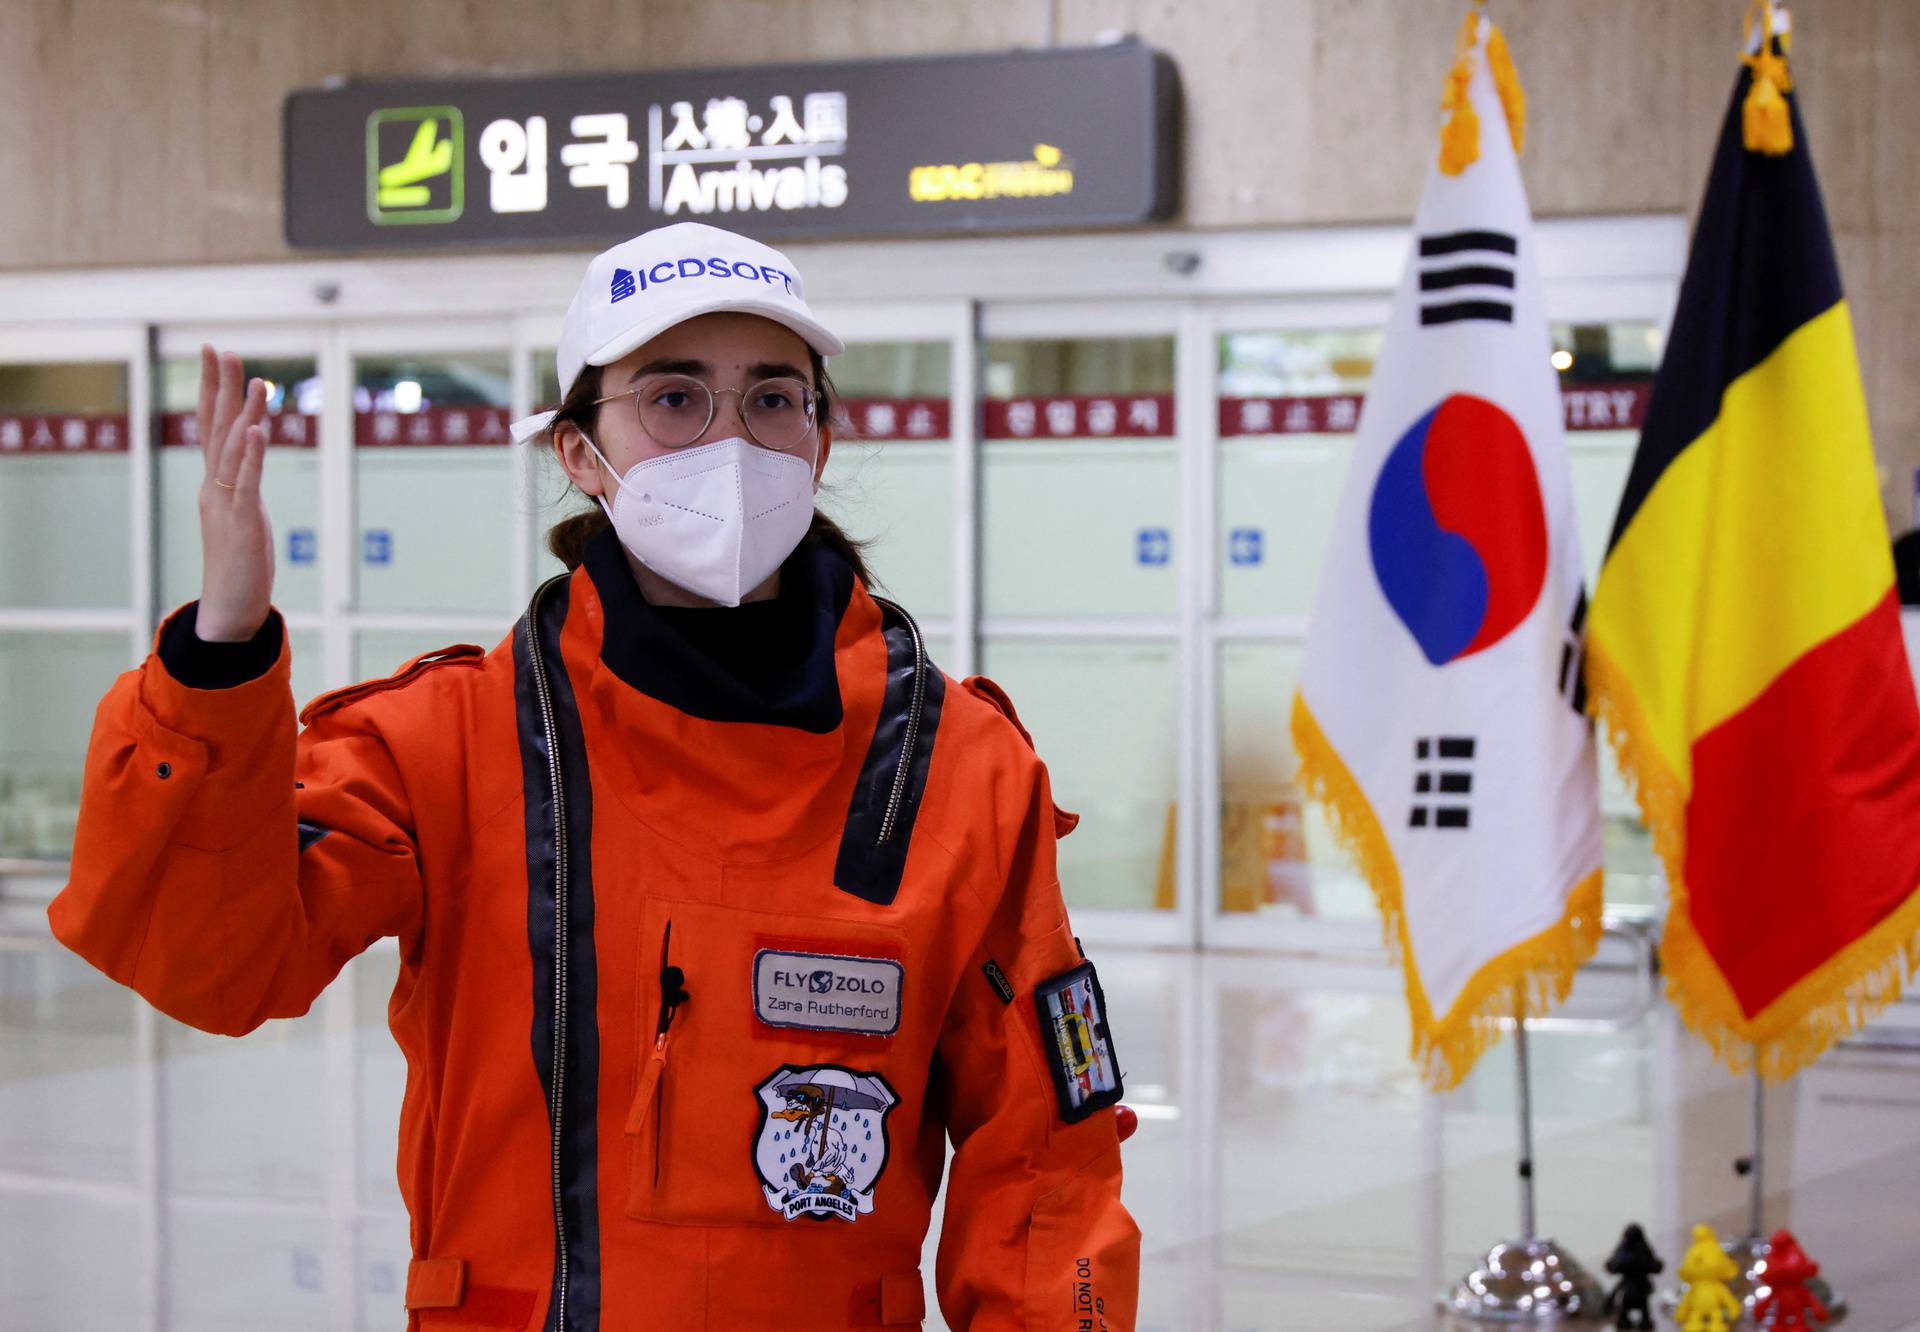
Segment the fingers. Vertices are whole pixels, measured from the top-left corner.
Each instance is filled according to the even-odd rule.
[[[233,481],[236,495],[243,498],[257,495],[266,447],[266,432],[260,424],[248,424],[242,436],[241,451]]]
[[[217,354],[217,381],[211,420],[202,440],[204,453],[210,467],[218,462],[236,418],[242,409],[246,392],[243,366],[239,355],[230,352]]]
[[[267,396],[265,382],[256,378],[247,383],[237,411],[233,415],[215,450],[207,455],[209,475],[221,482],[224,489],[236,486],[235,475],[243,463],[248,430],[259,426],[265,416]]]
[[[202,450],[204,460],[212,451],[214,409],[219,386],[220,367],[218,357],[210,344],[202,344],[200,352],[201,374],[196,416],[197,430],[196,439]]]

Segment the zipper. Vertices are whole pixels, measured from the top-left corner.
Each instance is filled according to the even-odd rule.
[[[550,1097],[552,1192],[556,1238],[556,1332],[567,1332],[569,1252],[565,1217],[562,1162],[565,1065],[570,944],[568,928],[568,841],[564,781],[555,713],[540,636],[540,613],[546,592],[561,579],[551,580],[536,592],[527,617],[528,653],[546,741],[553,814],[555,855],[554,884],[555,918],[552,1083]]]
[[[629,1119],[651,1114],[654,1138],[653,1183],[658,1188],[664,1115],[662,1109],[670,1029],[679,1008],[690,999],[683,969],[670,963],[670,944],[672,923],[669,918],[664,929],[659,980],[661,993],[653,1053]]]
[[[892,836],[904,796],[917,738],[925,698],[927,661],[923,637],[916,620],[900,606],[888,600],[875,598],[880,606],[899,615],[908,629],[914,652],[914,676],[906,730],[895,775],[876,841],[876,845],[885,845]]]

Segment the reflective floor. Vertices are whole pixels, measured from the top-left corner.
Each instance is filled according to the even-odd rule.
[[[399,1330],[407,1232],[392,1173],[403,1068],[383,1025],[395,956],[379,950],[357,961],[306,1019],[272,1024],[240,1042],[202,1035],[157,1017],[48,940],[37,907],[0,910],[0,1329]],[[1096,949],[1141,1130],[1125,1147],[1128,1201],[1145,1234],[1141,1328],[1198,1332],[1430,1328],[1434,1294],[1518,1228],[1512,1042],[1487,1057],[1462,1089],[1442,1098],[1423,1094],[1405,1057],[1407,1023],[1395,976],[1380,962]],[[1532,1032],[1540,1227],[1597,1272],[1627,1221],[1640,1221],[1672,1269],[1692,1221],[1712,1221],[1729,1237],[1746,1229],[1748,1186],[1732,1165],[1751,1150],[1751,1084],[1720,1073],[1653,998],[1630,950],[1612,947],[1559,1016]],[[1872,1332],[1920,1328],[1920,1045],[1910,1004],[1867,1046],[1841,1049],[1767,1102],[1766,1225],[1789,1224],[1853,1306],[1847,1327]]]

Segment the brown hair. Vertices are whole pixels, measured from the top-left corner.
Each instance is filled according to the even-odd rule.
[[[547,549],[571,571],[583,561],[586,544],[612,524],[597,505],[557,522],[547,533]],[[551,440],[553,429],[567,423],[589,435],[596,430],[599,409],[594,400],[601,396],[603,374],[601,366],[585,365],[563,399],[544,438]],[[846,561],[862,584],[871,587],[874,581],[864,559],[864,543],[852,539],[835,521],[816,509],[806,538],[821,542]],[[833,422],[839,409],[839,397],[819,353],[809,347],[812,375],[820,395],[819,413],[822,423]]]

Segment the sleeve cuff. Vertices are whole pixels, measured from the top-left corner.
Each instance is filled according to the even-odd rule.
[[[159,635],[157,653],[169,676],[180,685],[199,690],[231,689],[263,677],[272,669],[281,655],[284,637],[283,622],[277,610],[271,612],[260,630],[246,642],[210,642],[197,637],[197,601],[186,605],[166,622]]]

